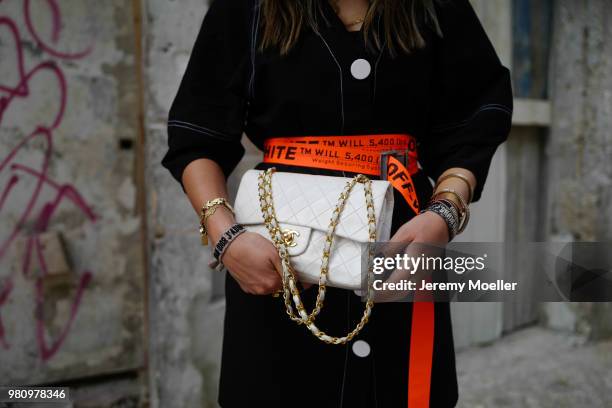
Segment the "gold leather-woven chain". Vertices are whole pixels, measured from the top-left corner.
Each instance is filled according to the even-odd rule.
[[[333,212],[326,235],[318,284],[318,291],[315,306],[309,315],[306,311],[297,288],[295,273],[290,261],[286,243],[281,229],[277,219],[272,196],[272,175],[275,171],[274,167],[260,173],[258,180],[260,206],[266,227],[274,244],[278,251],[283,268],[282,282],[283,286],[283,296],[286,312],[292,320],[299,324],[305,324],[310,331],[319,339],[329,344],[345,344],[353,339],[363,328],[368,321],[374,304],[372,286],[372,273],[368,273],[367,286],[367,298],[364,312],[360,321],[353,330],[343,337],[329,336],[314,324],[315,319],[323,307],[326,290],[327,275],[329,271],[329,261],[335,230],[353,187],[358,183],[362,183],[364,187],[368,221],[369,236],[368,265],[370,264],[373,256],[373,244],[376,240],[376,221],[371,181],[367,176],[360,174],[352,178],[346,185]],[[292,305],[292,299],[298,312],[297,316]]]

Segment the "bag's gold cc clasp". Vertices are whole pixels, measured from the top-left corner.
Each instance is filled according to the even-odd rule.
[[[295,237],[299,237],[300,233],[297,231],[292,230],[288,229],[283,229],[285,230],[281,230],[282,237],[284,242],[287,247],[293,247],[297,246],[297,242],[295,241]]]

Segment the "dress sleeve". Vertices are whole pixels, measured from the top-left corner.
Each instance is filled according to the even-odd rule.
[[[477,183],[472,201],[477,201],[481,195],[492,158],[498,146],[507,139],[511,126],[513,100],[510,73],[501,63],[478,18],[468,0],[446,0],[438,6],[438,17],[443,37],[435,40],[435,62],[432,99],[427,133],[420,143],[419,152],[424,170],[428,176],[435,180],[447,169],[453,167],[466,168],[475,174]]]
[[[219,164],[226,177],[232,172],[244,154],[244,149],[240,143],[246,114],[250,47],[248,2],[243,0],[215,0],[212,4],[203,20],[177,93],[170,108],[167,124],[168,139],[168,148],[161,163],[181,185],[185,192],[182,180],[182,174],[185,167],[192,161],[199,158],[208,158]]]

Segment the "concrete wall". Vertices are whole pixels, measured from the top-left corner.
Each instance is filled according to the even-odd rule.
[[[593,0],[578,2],[571,0],[556,0],[554,12],[554,31],[551,73],[552,127],[546,148],[548,197],[547,233],[552,240],[602,241],[612,242],[612,57],[612,2],[605,0]],[[546,316],[553,327],[577,330],[596,338],[612,334],[611,305],[606,303],[596,304],[557,304],[548,306]]]
[[[484,190],[480,201],[471,206],[472,217],[465,231],[456,238],[455,242],[499,242],[503,241],[506,225],[505,206],[507,194],[506,187],[506,165],[508,158],[505,144],[501,144],[492,161]],[[482,303],[473,303],[464,302],[451,304],[451,308],[453,323],[453,336],[456,349],[462,348],[475,344],[487,343],[501,336],[502,326],[503,304],[494,302]],[[503,64],[511,69],[512,63],[511,15],[512,9],[510,0],[470,0]]]
[[[135,63],[135,36],[131,3],[120,0],[102,2],[93,0],[37,1],[0,1],[0,384],[13,383],[68,382],[73,379],[137,370],[143,366],[144,278],[142,219],[137,160],[139,91]]]
[[[213,276],[208,267],[209,248],[201,246],[197,230],[198,218],[178,184],[159,163],[166,149],[167,135],[165,124],[170,105],[176,92],[203,17],[207,8],[204,0],[184,0],[178,1],[152,0],[147,2],[144,12],[145,22],[147,105],[146,111],[148,208],[150,221],[149,236],[151,248],[150,273],[151,320],[151,392],[153,406],[173,408],[215,405],[218,376],[224,302],[213,298]]]
[[[110,406],[109,392],[135,394],[141,380],[137,375],[147,364],[152,407],[213,407],[216,401],[223,314],[223,276],[208,270],[209,250],[199,244],[196,215],[176,181],[159,164],[166,147],[166,117],[206,9],[207,0],[72,0],[52,1],[0,0],[0,283],[0,382],[34,383],[72,380],[111,374],[113,380],[95,381],[96,387],[80,392],[83,400],[98,398],[99,404],[81,406]],[[540,158],[546,162],[537,172],[547,182],[545,236],[557,239],[610,240],[612,217],[611,117],[612,107],[611,27],[612,4],[605,0],[556,0],[551,83],[553,122],[543,158],[530,130],[515,128],[516,143],[497,157],[487,195],[474,211],[489,220],[499,216],[499,201],[511,194],[534,195],[534,183],[525,183],[508,192],[503,188],[505,176],[529,179],[529,168],[507,158]],[[549,326],[581,331],[598,338],[612,332],[609,304],[559,305],[548,306],[545,313]],[[456,326],[469,329],[457,332],[457,340],[466,344],[499,336],[502,329],[502,310],[496,305],[455,308]],[[499,12],[509,13],[510,0],[473,1],[505,62],[510,63],[509,23]],[[540,236],[529,220],[528,234],[500,227],[479,231],[474,222],[471,230],[475,240],[493,237]],[[240,174],[257,160],[258,154],[252,146],[230,181],[230,190],[234,193]],[[506,221],[534,215],[514,196],[508,204],[516,212]],[[515,315],[532,316],[532,309],[515,311]],[[149,343],[143,337],[148,311]],[[483,319],[497,319],[482,331]]]

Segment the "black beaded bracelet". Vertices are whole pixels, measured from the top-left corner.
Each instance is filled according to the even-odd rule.
[[[455,208],[451,205],[447,203],[442,200],[436,200],[431,202],[426,208],[421,211],[421,213],[428,211],[433,212],[441,216],[444,220],[447,226],[449,235],[449,241],[453,239],[456,235],[458,231],[459,223],[459,219],[458,214]]]
[[[216,245],[213,254],[214,258],[220,263],[224,253],[227,249],[232,241],[241,234],[246,231],[245,227],[240,224],[234,224],[227,230],[223,233]]]

